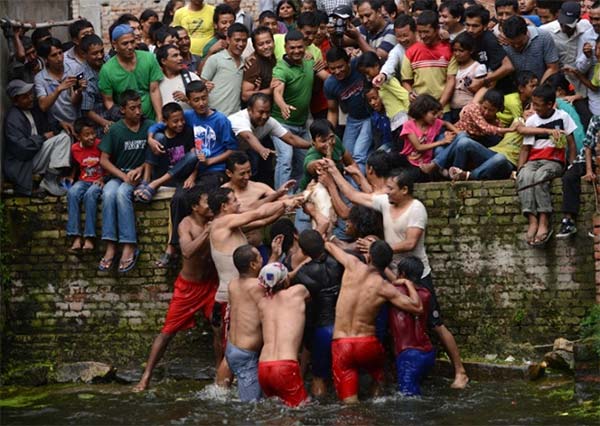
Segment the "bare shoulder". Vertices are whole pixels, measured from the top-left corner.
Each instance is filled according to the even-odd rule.
[[[249,181],[249,186],[251,183],[252,190],[258,192],[261,196],[266,195],[268,195],[274,192],[276,192],[271,187],[261,182]]]

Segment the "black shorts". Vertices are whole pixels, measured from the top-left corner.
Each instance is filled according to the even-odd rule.
[[[420,285],[426,288],[431,293],[430,302],[428,317],[428,328],[431,329],[443,325],[443,321],[441,315],[441,311],[434,288],[431,273],[425,277],[420,280]]]

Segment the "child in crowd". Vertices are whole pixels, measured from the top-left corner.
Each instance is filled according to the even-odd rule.
[[[364,90],[365,98],[371,110],[371,122],[373,137],[373,150],[383,150],[387,152],[393,150],[399,152],[402,148],[399,143],[394,143],[395,139],[392,132],[390,119],[387,115],[383,102],[380,95],[379,89],[367,82]]]
[[[565,164],[565,152],[568,145],[571,159],[569,163],[573,162],[576,153],[573,135],[576,125],[568,114],[554,108],[556,98],[555,89],[549,85],[542,85],[533,90],[532,103],[535,113],[526,120],[526,127],[535,129],[538,134],[534,136],[529,135],[524,138],[519,160],[517,172],[517,182],[523,214],[528,218],[529,224],[526,236],[526,242],[531,246],[543,246],[548,242],[553,233],[549,219],[552,212],[552,204],[550,190],[550,181],[555,177],[562,175]],[[546,135],[539,134],[540,131],[547,131]]]
[[[97,203],[101,196],[104,183],[104,172],[100,164],[100,151],[99,147],[100,141],[96,136],[95,124],[90,119],[81,117],[74,122],[74,128],[77,141],[71,146],[71,156],[75,164],[71,176],[71,181],[73,181],[77,170],[79,170],[79,180],[72,185],[68,191],[67,198],[68,219],[67,224],[67,235],[75,237],[69,252],[76,253],[82,250],[87,252],[95,249],[93,240],[96,236]],[[83,239],[80,229],[80,206],[82,199],[85,207],[85,221]]]
[[[486,90],[486,88],[481,88],[474,94],[469,88],[472,81],[477,78],[484,78],[487,73],[486,66],[474,60],[472,56],[475,49],[475,40],[467,32],[463,32],[456,36],[452,44],[453,53],[458,65],[458,71],[456,77],[456,82],[450,105],[451,109],[450,114],[450,121],[453,123],[458,120],[460,111],[467,105],[472,102],[478,103]]]

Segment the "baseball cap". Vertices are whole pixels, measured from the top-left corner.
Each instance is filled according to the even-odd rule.
[[[353,16],[353,12],[351,7],[347,5],[339,5],[334,9],[330,16],[338,17],[342,19],[347,19],[352,17]]]
[[[581,11],[580,5],[578,1],[569,1],[562,4],[561,8],[559,13],[558,20],[561,25],[566,25],[570,27],[574,27],[577,23],[580,17]]]
[[[33,89],[34,85],[25,82],[19,79],[16,79],[9,82],[6,88],[7,93],[9,97],[12,97],[25,94]]]

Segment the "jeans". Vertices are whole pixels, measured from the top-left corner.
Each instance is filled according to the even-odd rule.
[[[526,163],[521,169],[517,177],[517,186],[520,188],[540,182],[545,181],[530,188],[519,191],[519,197],[521,202],[522,212],[525,214],[551,213],[553,211],[550,190],[550,181],[545,180],[553,177],[557,177],[561,175],[563,171],[563,165],[557,162],[548,160],[533,160]]]
[[[290,179],[296,179],[298,182],[302,177],[304,171],[303,166],[305,156],[307,150],[293,147],[273,135],[272,139],[277,155],[275,169],[274,187],[278,188]],[[297,126],[293,126],[282,124],[284,128],[296,135],[306,140],[310,140],[308,131],[305,127]]]
[[[363,174],[365,173],[366,161],[368,154],[372,147],[372,131],[370,118],[368,118],[361,120],[348,116],[343,138],[343,143],[344,147],[351,155],[361,170]]]
[[[134,187],[117,178],[113,178],[104,185],[103,194],[102,225],[102,239],[122,243],[136,244],[137,240],[135,225],[135,217],[133,201],[133,195]]]
[[[82,199],[85,207],[85,222],[83,236],[87,238],[92,238],[96,236],[97,203],[102,193],[102,187],[91,182],[78,181],[68,190],[67,197],[68,218],[66,230],[68,236],[80,236],[80,206]]]
[[[563,186],[563,197],[562,208],[563,212],[573,215],[575,217],[578,215],[580,207],[581,183],[581,177],[586,174],[586,167],[585,163],[574,163],[565,173],[562,178]]]

